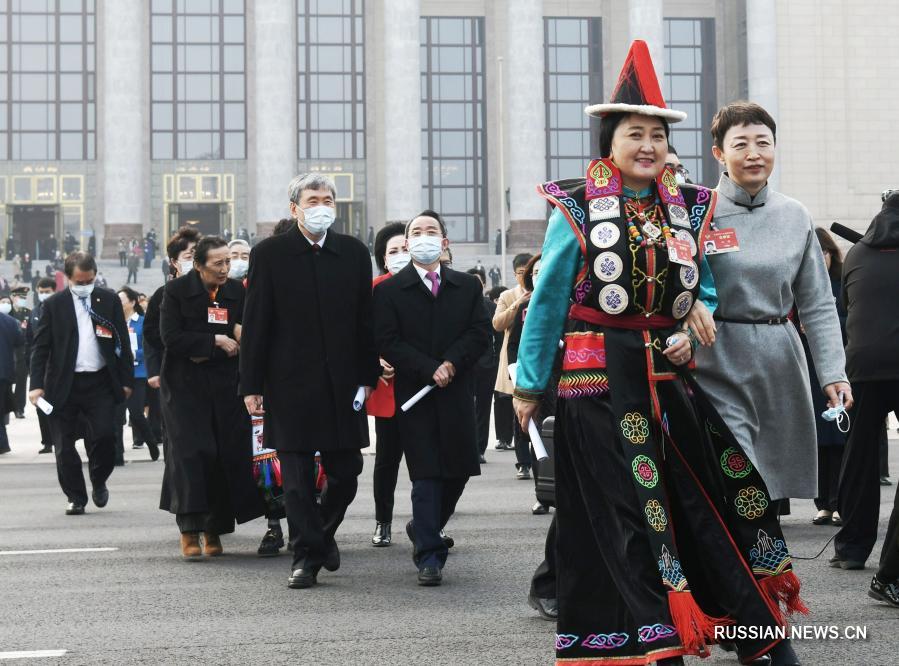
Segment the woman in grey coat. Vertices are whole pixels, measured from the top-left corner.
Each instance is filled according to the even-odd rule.
[[[812,218],[803,204],[770,189],[766,181],[774,166],[775,122],[763,108],[754,103],[736,102],[720,109],[712,122],[713,154],[726,168],[717,188],[719,195],[716,215],[718,248],[706,252],[714,284],[706,282],[686,323],[702,345],[696,354],[696,379],[759,470],[770,491],[771,499],[817,497],[816,427],[808,385],[808,371],[800,337],[788,317],[795,305],[799,312],[828,405],[852,406],[852,393],[846,380],[841,332],[822,252],[816,238]],[[731,231],[735,232],[739,250],[733,250]]]

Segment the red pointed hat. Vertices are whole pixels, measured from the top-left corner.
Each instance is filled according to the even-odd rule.
[[[623,112],[654,116],[663,118],[671,123],[679,122],[687,118],[687,114],[667,107],[661,92],[647,44],[642,40],[635,40],[631,46],[609,103],[596,104],[585,107],[586,115],[601,117],[610,113]]]

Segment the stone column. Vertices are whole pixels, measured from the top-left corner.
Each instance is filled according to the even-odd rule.
[[[422,209],[421,194],[422,184],[420,50],[420,0],[386,0],[382,4],[385,15],[385,25],[389,26],[389,34],[383,37],[384,59],[384,154],[385,172],[380,180],[386,187],[384,222],[405,222]]]
[[[629,0],[629,30],[630,40],[641,39],[647,42],[656,71],[657,77],[661,86],[664,79],[665,64],[664,59],[664,13],[662,0]]]
[[[145,4],[141,2],[103,2],[98,5],[102,39],[98,40],[101,51],[99,115],[99,176],[102,189],[102,227],[96,225],[98,255],[109,256],[115,254],[116,239],[119,235],[140,236],[149,220],[149,164],[148,145],[145,139],[144,115],[147,109],[147,96],[144,86],[147,60],[144,56],[148,18]],[[110,243],[103,243],[108,235]]]
[[[546,208],[544,200],[536,194],[535,187],[547,179],[546,152],[546,131],[544,81],[544,24],[542,0],[506,0],[507,33],[503,88],[505,100],[504,118],[502,117],[506,181],[509,192],[509,245],[516,249],[526,249],[533,252],[541,247],[546,225]],[[505,207],[505,193],[501,198]],[[493,245],[492,237],[487,240]]]
[[[287,185],[296,174],[297,153],[296,102],[296,42],[293,27],[296,21],[293,0],[257,0],[254,4],[255,19],[253,25],[255,44],[255,77],[251,102],[254,106],[255,120],[255,139],[252,169],[252,176],[255,182],[255,223],[276,223],[279,219],[288,215]]]
[[[777,122],[778,116],[777,4],[776,0],[753,0],[746,3],[747,41],[747,58],[748,92],[749,100],[757,103],[764,107]],[[778,182],[777,171],[775,170],[769,179],[770,185],[776,189]]]

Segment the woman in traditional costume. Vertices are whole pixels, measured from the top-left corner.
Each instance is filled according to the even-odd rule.
[[[787,317],[795,305],[801,320],[821,387],[830,407],[839,404],[841,392],[846,409],[852,405],[852,393],[846,378],[842,336],[829,278],[810,214],[801,203],[769,188],[768,179],[775,163],[776,124],[761,106],[750,102],[735,102],[720,109],[712,121],[713,153],[726,170],[720,177],[715,222],[725,243],[707,258],[711,270],[703,275],[703,296],[686,321],[702,345],[697,351],[695,377],[768,486],[770,500],[817,497],[817,436],[807,366],[800,337]]]
[[[798,664],[788,642],[779,640],[775,632],[789,610],[804,610],[788,552],[761,477],[685,368],[692,355],[690,340],[680,325],[698,296],[704,242],[711,231],[716,193],[700,187],[678,186],[674,171],[664,166],[669,122],[684,120],[685,114],[665,107],[645,42],[634,41],[610,103],[587,107],[587,114],[601,116],[600,158],[588,164],[586,177],[547,183],[537,189],[554,207],[542,250],[541,277],[532,297],[519,350],[515,408],[523,427],[533,415],[550,378],[555,348],[564,332],[564,359],[558,390],[555,439],[558,546],[558,621],[556,651],[558,664],[682,664],[682,655],[707,655],[718,626],[738,625],[767,628],[760,637],[736,641],[742,663]]]

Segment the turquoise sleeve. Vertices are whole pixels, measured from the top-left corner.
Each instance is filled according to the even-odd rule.
[[[518,352],[517,387],[529,392],[541,393],[549,381],[560,338],[566,322],[574,280],[582,260],[578,239],[561,212],[557,208],[550,217],[542,251],[539,276],[528,307]]]
[[[699,300],[707,307],[711,314],[713,315],[718,305],[718,297],[713,274],[707,257],[704,256],[700,264]]]

